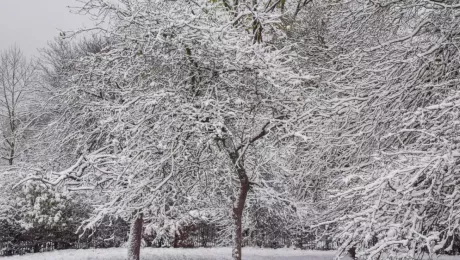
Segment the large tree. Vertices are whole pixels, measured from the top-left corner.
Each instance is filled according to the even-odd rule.
[[[460,198],[457,192],[459,159],[458,152],[458,61],[459,26],[458,1],[371,1],[364,3],[357,1],[325,1],[321,4],[329,10],[324,21],[328,29],[324,35],[324,47],[332,59],[316,67],[323,71],[322,84],[326,91],[325,105],[317,107],[309,119],[320,119],[324,126],[323,133],[304,131],[305,137],[317,148],[304,154],[305,162],[309,163],[312,171],[321,172],[324,180],[322,189],[331,196],[323,196],[324,214],[319,216],[320,226],[332,228],[342,243],[341,251],[356,247],[358,258],[369,259],[380,256],[399,258],[421,257],[425,251],[430,254],[452,249],[458,227],[458,202]],[[308,126],[309,121],[305,120],[301,124]]]
[[[183,1],[176,2],[130,1],[113,2],[98,0],[85,1],[81,11],[97,15],[96,19],[110,18],[111,22],[105,30],[111,42],[98,53],[81,58],[75,62],[71,85],[63,95],[69,107],[79,107],[76,113],[67,113],[53,124],[60,126],[58,137],[75,146],[75,160],[69,167],[58,171],[45,171],[50,175],[45,178],[34,176],[28,179],[38,179],[53,184],[64,183],[73,190],[104,188],[110,191],[111,201],[98,209],[98,213],[89,224],[95,224],[108,213],[135,219],[132,235],[139,234],[143,220],[151,222],[170,215],[172,210],[182,207],[184,212],[209,198],[199,192],[210,181],[213,191],[223,187],[230,187],[231,214],[234,228],[234,259],[241,259],[243,213],[247,197],[253,183],[267,175],[263,167],[268,162],[260,160],[260,153],[266,158],[277,148],[276,137],[302,108],[302,104],[309,101],[302,84],[312,78],[290,68],[299,58],[285,39],[282,19],[290,9],[287,3],[264,1],[243,2]],[[130,259],[138,259],[138,246],[133,246],[129,255]],[[264,146],[256,145],[264,139]],[[269,186],[271,181],[262,184]]]

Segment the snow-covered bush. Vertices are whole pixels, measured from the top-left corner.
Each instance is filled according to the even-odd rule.
[[[22,190],[16,200],[16,206],[23,209],[20,220],[22,225],[25,229],[28,229],[40,226],[47,229],[52,228],[65,228],[69,223],[73,221],[73,215],[65,215],[71,202],[70,201],[66,194],[52,190],[44,184],[38,183],[28,183],[22,187]]]

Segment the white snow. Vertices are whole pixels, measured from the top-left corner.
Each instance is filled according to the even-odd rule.
[[[199,248],[195,249],[173,248],[143,248],[141,251],[141,259],[148,260],[227,260],[231,260],[231,248]],[[122,260],[126,259],[126,248],[111,248],[107,249],[63,250],[50,252],[22,255],[24,256],[12,256],[3,258],[6,260],[94,260]],[[243,248],[243,259],[248,260],[306,260],[333,260],[335,253],[334,251],[311,251],[288,249],[270,249],[248,248]],[[344,260],[348,260],[351,258],[345,257]]]
[[[194,249],[176,248],[143,248],[141,251],[141,259],[146,260],[231,260],[231,248],[198,248]],[[2,257],[6,260],[126,260],[126,248],[111,248],[109,249],[98,249],[62,250],[50,252],[22,255],[24,256],[16,256]],[[297,250],[284,248],[278,249],[243,248],[243,259],[248,260],[334,260],[335,252],[333,251]],[[436,260],[458,260],[460,256],[439,256]],[[352,260],[347,256],[342,258],[344,260]]]
[[[231,248],[198,248],[194,249],[178,248],[141,248],[141,260],[231,260]],[[125,260],[127,251],[126,248],[111,248],[107,249],[86,249],[74,250],[76,249],[21,255],[23,256],[15,256],[1,257],[5,260]],[[279,249],[243,248],[243,260],[333,260],[335,255],[335,251],[298,250],[285,248]],[[449,256],[443,255],[434,259],[439,260],[459,260],[460,256]],[[352,260],[347,255],[342,260]]]

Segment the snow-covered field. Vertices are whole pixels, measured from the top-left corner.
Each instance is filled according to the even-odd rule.
[[[188,249],[166,248],[144,248],[141,252],[141,259],[146,260],[231,260],[231,248],[210,248]],[[126,260],[126,249],[122,248],[112,248],[110,249],[96,249],[66,250],[17,256],[3,257],[4,260]],[[243,259],[248,260],[333,260],[335,251],[323,251],[284,249],[273,249],[243,248]],[[433,259],[442,260],[459,260],[460,256],[442,256]],[[351,260],[351,257],[343,257],[342,260]]]
[[[143,248],[141,252],[141,259],[146,260],[231,260],[231,248],[184,249],[170,248]],[[65,250],[19,256],[4,257],[5,260],[122,260],[126,259],[126,249],[122,248],[112,248],[110,249],[98,249],[76,250]],[[307,251],[288,249],[271,249],[243,248],[243,259],[250,260],[332,260],[334,257],[334,251]],[[351,258],[343,258],[348,260]]]

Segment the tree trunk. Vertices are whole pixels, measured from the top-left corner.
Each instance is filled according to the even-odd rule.
[[[15,154],[15,149],[14,144],[13,142],[11,146],[10,155],[8,161],[9,165],[13,165],[13,162]]]
[[[250,185],[247,177],[245,173],[244,169],[238,169],[239,172],[242,171],[244,172],[244,176],[239,174],[240,178],[240,187],[238,196],[237,200],[233,203],[233,212],[232,216],[234,223],[235,227],[234,234],[234,247],[232,251],[232,258],[235,260],[242,260],[242,247],[243,243],[242,228],[242,222],[243,212],[246,200]]]
[[[223,146],[227,151],[230,158],[233,164],[235,172],[239,180],[240,184],[238,196],[234,202],[232,208],[232,216],[234,223],[234,243],[232,252],[232,256],[233,260],[242,260],[243,231],[242,222],[243,214],[246,200],[250,187],[250,182],[244,164],[244,148],[242,154],[239,150],[243,148],[243,146],[236,147],[230,135],[222,139],[221,139]],[[263,127],[261,132],[250,140],[246,146],[253,143],[260,138],[264,137],[268,133],[266,130],[268,123]],[[223,131],[225,133],[228,131],[224,128]]]
[[[131,225],[128,246],[128,260],[140,260],[140,250],[142,237],[143,223],[143,216],[144,215],[140,214],[136,217],[135,217]]]
[[[349,247],[348,252],[351,258],[355,260],[356,258],[357,260],[356,255],[356,247],[354,246],[350,248]]]

